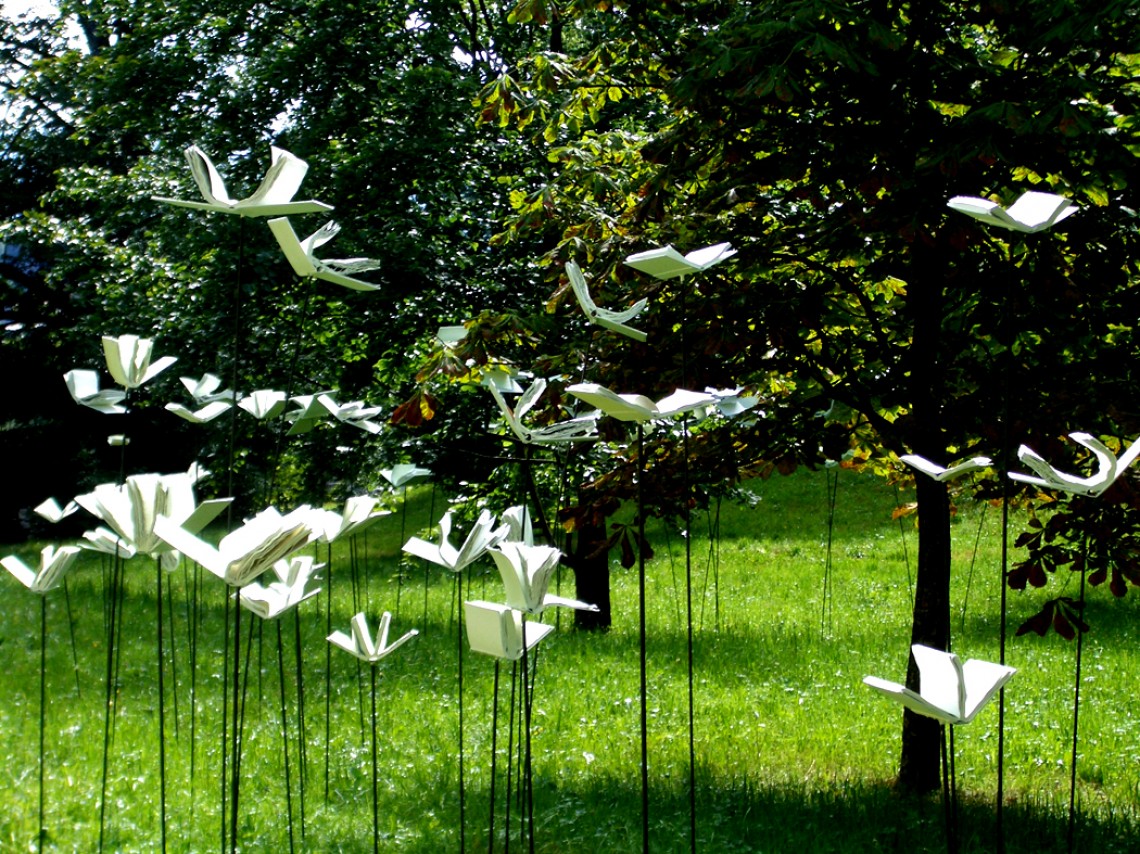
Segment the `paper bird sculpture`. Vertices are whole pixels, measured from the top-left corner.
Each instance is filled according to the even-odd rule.
[[[1036,472],[1038,477],[1011,471],[1008,476],[1014,480],[1042,487],[1088,496],[1099,496],[1140,456],[1140,439],[1135,442],[1118,458],[1102,443],[1090,434],[1082,432],[1069,433],[1070,438],[1092,451],[1098,462],[1098,470],[1094,475],[1082,478],[1057,470],[1031,449],[1024,445],[1019,448],[1018,456],[1021,461]]]
[[[316,564],[310,555],[295,555],[289,559],[276,561],[272,568],[272,573],[276,580],[264,586],[257,582],[242,587],[239,592],[240,605],[265,620],[274,619],[320,592],[320,588],[307,589],[307,585],[317,570],[325,564]]]
[[[1053,194],[1031,191],[1024,193],[1014,204],[1007,208],[983,198],[962,196],[953,197],[947,202],[950,208],[987,224],[1025,233],[1033,233],[1046,230],[1075,212],[1077,208],[1069,199]]]
[[[342,514],[331,510],[314,511],[314,524],[319,531],[319,541],[329,543],[345,536],[351,536],[362,532],[383,517],[390,515],[391,511],[384,510],[373,512],[378,501],[375,497],[367,495],[351,496],[346,501]]]
[[[375,664],[418,634],[418,630],[412,629],[393,642],[388,642],[391,619],[391,615],[388,611],[383,613],[377,635],[374,640],[370,631],[365,614],[361,612],[354,616],[351,623],[351,635],[337,630],[328,636],[328,641],[356,657],[370,664]]]
[[[524,621],[522,614],[507,605],[477,600],[464,602],[465,621],[469,645],[472,651],[499,659],[515,661],[521,658],[524,651],[532,648],[554,630],[554,626],[534,621]]]
[[[951,467],[945,468],[921,456],[913,454],[907,454],[900,457],[901,461],[938,482],[945,482],[975,471],[983,470],[993,465],[992,460],[987,457],[975,457]]]
[[[626,325],[646,307],[647,299],[640,299],[633,306],[621,311],[614,311],[599,308],[593,301],[582,271],[575,262],[569,261],[565,268],[575,295],[584,313],[591,322],[640,342],[646,341],[647,337],[646,333]]]
[[[74,513],[79,509],[79,505],[73,500],[62,506],[58,502],[54,497],[49,497],[34,508],[33,511],[48,521],[55,523]]]
[[[19,581],[33,593],[44,594],[58,585],[79,554],[81,549],[73,546],[64,546],[57,549],[49,545],[42,549],[41,554],[40,569],[36,571],[27,566],[18,556],[10,555],[0,559],[0,563]]]
[[[192,201],[152,196],[153,200],[187,208],[256,217],[319,212],[332,210],[332,206],[316,201],[293,201],[293,197],[298,190],[308,170],[308,164],[285,150],[271,146],[271,165],[256,191],[246,199],[238,200],[231,198],[219,173],[209,157],[198,146],[190,146],[184,151],[190,170],[204,201]]]
[[[364,258],[340,259],[317,259],[313,253],[336,236],[340,230],[340,226],[334,222],[327,223],[302,241],[297,236],[288,219],[283,217],[269,220],[268,224],[295,273],[302,278],[314,278],[359,291],[377,291],[382,286],[355,278],[353,274],[379,269],[382,265],[376,260]]]
[[[970,660],[962,664],[955,654],[920,645],[912,645],[912,651],[920,674],[920,691],[916,692],[901,685],[871,676],[864,677],[863,682],[872,688],[896,700],[916,713],[953,725],[969,723],[1016,671],[1012,667],[979,660]]]
[[[113,390],[100,391],[99,375],[95,370],[75,369],[65,373],[64,378],[69,392],[76,403],[107,414],[122,414],[127,412],[127,408],[121,405],[126,395],[125,391]]]
[[[410,464],[396,464],[390,469],[381,469],[381,475],[396,489],[423,481],[431,477],[432,473],[429,469],[420,467]]]
[[[548,607],[566,607],[577,610],[598,611],[597,607],[580,601],[547,593],[550,581],[561,557],[559,549],[544,545],[531,545],[521,542],[504,541],[490,551],[502,579],[506,594],[506,602],[510,607],[527,614],[539,615]]]
[[[735,254],[736,250],[732,248],[730,243],[725,242],[702,248],[683,255],[670,245],[632,254],[625,259],[625,264],[662,280],[677,278],[706,270]]]
[[[117,337],[103,335],[102,343],[108,369],[115,381],[126,389],[133,389],[142,385],[173,364],[177,359],[172,356],[165,356],[152,362],[153,341],[134,335],[122,335]]]
[[[489,510],[483,510],[460,548],[456,549],[450,544],[451,524],[451,510],[444,514],[439,523],[440,531],[440,542],[435,544],[416,537],[410,539],[403,545],[403,551],[443,567],[453,572],[458,572],[484,555],[487,551],[505,538],[508,532],[507,525],[498,528],[494,528],[494,518]]]
[[[259,420],[265,420],[278,416],[286,407],[286,396],[284,392],[267,389],[255,391],[238,401],[238,407],[249,413]]]
[[[233,587],[243,587],[255,581],[278,561],[288,557],[317,538],[319,534],[313,527],[310,507],[304,505],[284,515],[272,507],[267,508],[227,535],[214,547],[168,517],[158,516],[154,523],[155,535]]]
[[[490,390],[503,416],[514,435],[523,443],[545,445],[571,442],[592,441],[597,439],[597,411],[568,420],[540,427],[532,428],[526,427],[521,420],[539,400],[547,387],[546,380],[537,377],[531,385],[522,395],[512,410],[498,389],[490,385]]]
[[[643,422],[655,419],[666,418],[712,405],[717,401],[713,394],[684,390],[679,390],[655,403],[647,397],[637,394],[617,394],[606,388],[593,383],[580,383],[566,387],[569,393],[613,417],[623,421]]]
[[[104,551],[107,545],[113,546],[111,553],[122,553],[124,544],[134,552],[159,557],[167,570],[177,566],[178,556],[172,553],[172,546],[156,533],[156,521],[161,517],[168,517],[196,532],[205,528],[233,499],[216,499],[197,504],[193,489],[194,482],[188,472],[164,475],[156,474],[131,475],[123,484],[100,484],[91,492],[75,497],[77,503],[109,526],[113,533],[109,536],[105,528],[84,535],[95,550]]]
[[[180,381],[196,402],[200,404],[205,404],[217,401],[226,401],[233,402],[240,396],[231,389],[220,389],[222,380],[216,375],[211,373],[206,373],[199,380],[191,377],[180,377]]]

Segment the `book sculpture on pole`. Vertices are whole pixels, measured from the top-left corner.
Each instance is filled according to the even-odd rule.
[[[255,581],[279,560],[286,558],[318,537],[319,533],[313,527],[310,507],[303,505],[284,515],[270,506],[224,537],[216,548],[170,518],[159,515],[154,521],[154,533],[170,545],[233,587],[243,587]]]
[[[137,553],[158,557],[167,570],[174,569],[179,561],[178,548],[157,533],[160,520],[185,530],[189,538],[202,530],[230,504],[232,499],[216,499],[198,503],[194,494],[194,477],[188,472],[162,475],[152,474],[131,475],[123,484],[104,483],[97,486],[91,492],[76,497],[76,503],[110,526],[110,530],[100,527],[84,535],[93,549],[129,557]]]
[[[1069,199],[1053,194],[1031,191],[1023,193],[1014,204],[1006,208],[985,198],[962,196],[952,197],[947,204],[950,208],[987,224],[1025,233],[1034,233],[1046,230],[1069,216],[1078,209]]]
[[[315,563],[313,557],[306,555],[295,555],[291,558],[277,561],[271,569],[275,580],[266,585],[256,581],[239,589],[239,600],[242,606],[264,620],[273,620],[305,600],[318,594],[321,588],[306,588],[316,571],[325,565]]]
[[[295,273],[302,278],[315,278],[358,291],[377,291],[382,286],[355,278],[353,274],[379,269],[382,265],[376,260],[364,258],[338,259],[319,259],[313,254],[316,250],[333,239],[341,230],[340,225],[334,222],[327,223],[302,241],[298,237],[287,218],[282,217],[269,220],[268,224]]]
[[[468,643],[472,651],[502,660],[515,661],[520,660],[525,649],[530,650],[554,630],[554,625],[533,621],[524,621],[522,613],[506,604],[478,600],[464,602],[465,618]]]
[[[519,399],[513,410],[507,403],[499,389],[493,385],[488,386],[507,424],[517,439],[525,444],[547,445],[568,442],[592,441],[597,439],[596,421],[599,413],[595,410],[584,415],[553,424],[532,428],[525,426],[521,420],[540,399],[547,386],[546,379],[536,378]]]
[[[98,373],[94,370],[86,369],[74,369],[65,373],[64,377],[69,393],[76,403],[106,414],[122,414],[128,411],[125,406],[121,405],[126,396],[126,392],[115,389],[101,391]]]
[[[1037,486],[1090,497],[1098,496],[1111,486],[1118,478],[1140,455],[1140,438],[1136,441],[1118,458],[1101,442],[1090,434],[1082,432],[1072,432],[1068,437],[1093,452],[1098,464],[1098,472],[1088,477],[1079,477],[1056,469],[1030,448],[1021,444],[1017,457],[1035,472],[1036,476],[1011,471],[1008,476],[1013,480]]]
[[[684,255],[670,245],[659,247],[630,255],[625,260],[625,264],[660,279],[665,280],[702,272],[737,253],[730,243],[724,242],[692,251]]]
[[[126,389],[138,388],[177,361],[177,357],[165,356],[152,361],[153,347],[153,340],[140,337],[136,335],[125,334],[117,337],[109,336],[102,336],[102,345],[108,369],[115,381]]]
[[[366,663],[375,664],[418,634],[418,630],[412,629],[390,644],[388,640],[392,615],[388,612],[383,612],[376,636],[372,634],[365,614],[361,612],[352,617],[350,634],[340,631],[335,631],[326,638],[331,643]]]
[[[631,320],[637,316],[647,306],[647,300],[643,298],[627,309],[620,311],[616,311],[599,308],[592,299],[584,276],[579,266],[574,261],[568,261],[565,266],[571,285],[578,302],[586,316],[591,322],[640,342],[646,341],[647,337],[646,333],[626,325]]]
[[[992,460],[987,457],[975,457],[948,468],[939,465],[921,456],[913,454],[907,454],[900,457],[901,461],[938,482],[946,482],[975,471],[985,470],[993,465]]]
[[[216,375],[207,372],[199,379],[188,377],[180,377],[180,381],[194,400],[198,409],[191,409],[181,404],[173,402],[165,404],[165,409],[192,423],[208,423],[230,409],[240,396],[231,389],[219,390],[222,380]]]
[[[508,531],[507,526],[494,527],[495,519],[489,510],[482,511],[461,547],[457,549],[451,545],[450,539],[452,522],[450,509],[440,520],[440,540],[438,544],[429,542],[417,537],[410,538],[403,546],[403,551],[426,560],[456,573],[484,555],[489,549],[504,539]]]
[[[641,394],[619,394],[595,383],[579,383],[567,387],[567,392],[601,410],[606,414],[623,421],[644,422],[655,419],[671,417],[715,404],[718,398],[711,394],[680,389],[656,402]]]
[[[259,420],[266,420],[278,416],[286,407],[286,393],[270,389],[261,389],[254,391],[247,396],[240,399],[237,406]]]
[[[980,660],[968,660],[963,664],[955,654],[916,644],[911,647],[920,675],[920,691],[916,692],[902,685],[872,676],[863,677],[864,684],[890,697],[918,714],[936,719],[945,724],[955,725],[969,723],[1016,671],[1013,667]]]
[[[22,584],[33,593],[44,594],[53,589],[62,581],[64,575],[73,564],[80,552],[80,548],[73,546],[64,546],[57,548],[49,544],[42,549],[39,570],[31,569],[19,556],[10,555],[0,559],[0,563]]]
[[[184,152],[192,174],[204,201],[193,201],[154,196],[152,200],[193,209],[236,214],[245,217],[280,216],[291,214],[312,213],[332,210],[332,206],[313,200],[293,201],[293,197],[298,190],[308,170],[308,164],[285,150],[271,146],[271,164],[256,191],[246,199],[238,200],[231,198],[221,177],[211,160],[199,147],[191,145]]]

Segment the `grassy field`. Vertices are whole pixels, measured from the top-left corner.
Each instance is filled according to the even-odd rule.
[[[945,851],[939,798],[907,798],[891,789],[899,752],[901,712],[859,682],[866,673],[902,681],[906,661],[916,538],[912,520],[892,521],[898,495],[878,480],[840,471],[829,568],[826,475],[807,472],[754,485],[758,504],[720,508],[719,565],[710,569],[709,519],[693,520],[695,739],[699,850],[712,852]],[[282,735],[277,623],[264,623],[251,639],[243,738],[240,840],[244,851],[288,851],[288,797],[298,851],[371,851],[372,820],[367,671],[337,649],[327,658],[325,593],[282,622],[290,778],[287,792]],[[455,584],[442,573],[414,568],[396,595],[401,519],[397,513],[332,557],[333,628],[346,629],[355,609],[351,579],[356,566],[358,606],[396,612],[395,635],[416,626],[422,634],[380,665],[378,691],[381,850],[408,852],[459,851]],[[627,852],[641,849],[637,572],[614,568],[614,628],[606,634],[575,633],[568,617],[540,649],[532,726],[537,852]],[[107,656],[103,591],[107,569],[92,555],[48,601],[46,752],[47,849],[90,852],[99,846]],[[164,702],[168,848],[175,852],[219,849],[224,603],[221,583],[204,576],[195,617],[193,568],[166,575]],[[1134,851],[1140,843],[1140,717],[1132,714],[1140,664],[1133,640],[1138,596],[1116,601],[1100,589],[1091,592],[1081,712],[1079,851]],[[1008,661],[1019,669],[1007,691],[1006,824],[1008,851],[1065,851],[1075,646],[1058,638],[1011,638]],[[104,848],[109,851],[158,851],[160,830],[155,568],[146,558],[127,563],[114,734],[108,762]],[[648,569],[649,740],[652,848],[664,852],[689,850],[687,671],[684,544],[678,533],[651,531],[657,554]],[[39,600],[5,577],[0,626],[0,752],[0,851],[33,851],[38,820]],[[965,658],[997,659],[999,512],[969,505],[955,519],[954,648]],[[487,850],[494,663],[467,653],[465,661],[466,848]],[[962,851],[992,851],[998,713],[991,707],[956,735]],[[498,749],[496,851],[503,848],[508,683],[504,669]],[[469,598],[502,599],[497,575],[488,559],[468,578]],[[302,648],[305,771],[302,839],[296,647]],[[408,532],[428,525],[429,492],[420,490],[409,503]],[[1011,630],[1035,610],[1035,593],[1011,593]],[[513,802],[511,849],[523,851]]]

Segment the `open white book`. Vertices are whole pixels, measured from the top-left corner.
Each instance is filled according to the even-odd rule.
[[[308,164],[285,150],[271,146],[271,164],[256,191],[246,199],[237,200],[230,197],[223,180],[211,160],[200,148],[192,145],[185,150],[185,157],[204,201],[192,201],[163,197],[152,197],[153,200],[187,208],[256,217],[319,212],[332,210],[332,206],[316,201],[293,201],[293,197],[299,189],[308,169]]]
[[[249,413],[259,420],[265,420],[277,416],[286,408],[286,393],[270,389],[260,389],[253,392],[238,402],[238,407]]]
[[[74,513],[79,509],[79,505],[73,500],[61,506],[54,497],[49,497],[32,509],[33,511],[48,521],[55,523]]]
[[[173,569],[179,560],[169,544],[155,533],[155,520],[161,516],[169,517],[178,524],[195,533],[208,525],[233,499],[215,499],[198,503],[194,493],[195,476],[188,472],[170,474],[141,474],[129,476],[123,484],[107,483],[97,485],[91,492],[76,497],[76,503],[107,524],[114,531],[115,551],[122,551],[122,544],[128,544],[135,552],[160,557],[166,569]],[[102,551],[110,539],[97,530],[84,535],[95,548]]]
[[[367,494],[347,497],[343,512],[324,509],[314,511],[314,525],[319,531],[319,541],[329,543],[345,536],[351,536],[362,532],[380,519],[391,514],[388,510],[374,511],[379,500]]]
[[[536,545],[515,541],[504,541],[490,551],[504,584],[506,603],[515,610],[534,615],[540,614],[548,607],[566,607],[577,610],[598,611],[597,607],[581,601],[567,598],[548,593],[549,584],[561,557],[561,552],[556,548],[544,545]]]
[[[307,585],[314,573],[325,565],[315,563],[313,557],[306,555],[294,555],[290,559],[277,561],[272,568],[272,573],[276,580],[264,585],[254,582],[241,588],[238,595],[241,605],[262,619],[269,620],[277,617],[320,592],[320,588],[307,589]]]
[[[223,537],[216,548],[163,515],[154,520],[154,533],[173,547],[233,587],[243,587],[255,581],[278,561],[286,558],[318,537],[318,532],[313,528],[310,507],[302,506],[284,516],[271,506]]]
[[[952,209],[991,225],[1026,233],[1033,233],[1046,230],[1078,210],[1069,199],[1053,194],[1030,191],[1024,193],[1014,204],[1007,208],[983,198],[962,196],[957,196],[950,199],[947,205]]]
[[[593,301],[582,271],[574,261],[566,262],[565,268],[575,295],[586,316],[594,323],[640,342],[646,341],[646,333],[625,324],[636,316],[646,307],[647,299],[641,299],[625,310],[616,311],[599,308]]]
[[[180,381],[189,393],[198,404],[206,404],[218,401],[233,402],[240,396],[231,389],[220,389],[222,380],[216,374],[206,373],[199,379],[191,377],[180,377]]]
[[[403,551],[436,564],[454,572],[458,572],[479,558],[495,545],[505,538],[509,530],[506,524],[498,528],[494,527],[495,520],[489,510],[483,510],[460,548],[456,549],[450,544],[451,524],[451,512],[449,509],[440,520],[440,541],[437,545],[414,536],[404,544]]]
[[[302,278],[315,278],[358,291],[377,291],[382,286],[355,278],[352,274],[378,269],[382,265],[377,261],[365,258],[339,259],[317,259],[313,253],[338,234],[341,227],[334,222],[327,223],[303,241],[299,239],[286,217],[269,220],[268,224],[295,273]]]
[[[717,399],[712,393],[678,390],[657,402],[638,394],[618,394],[595,383],[579,383],[567,387],[566,391],[618,420],[642,422],[660,418],[667,418],[715,404]]]
[[[390,469],[384,469],[379,473],[395,488],[399,488],[423,481],[431,477],[432,473],[430,469],[418,467],[413,464],[396,464]]]
[[[374,664],[417,635],[419,630],[411,629],[394,642],[388,643],[391,615],[388,611],[383,613],[377,635],[374,639],[370,631],[365,614],[361,612],[354,616],[351,623],[351,635],[337,630],[328,636],[328,641],[363,661]]]
[[[1014,480],[1042,487],[1089,496],[1101,495],[1135,460],[1140,453],[1140,438],[1136,441],[1118,458],[1102,443],[1090,434],[1082,432],[1069,433],[1070,438],[1092,451],[1098,463],[1098,472],[1088,477],[1079,477],[1057,470],[1031,449],[1024,445],[1019,447],[1018,458],[1037,473],[1037,477],[1016,472],[1010,472],[1009,477]]]
[[[137,388],[173,364],[178,358],[171,356],[165,356],[152,362],[153,340],[129,334],[118,336],[102,336],[102,345],[108,369],[116,383],[128,389]]]
[[[529,650],[554,630],[554,626],[524,619],[521,613],[503,604],[477,600],[464,602],[465,621],[469,645],[472,651],[505,660],[518,660],[523,655],[525,634],[525,649]]]
[[[286,419],[293,423],[286,435],[297,435],[311,431],[328,416],[333,415],[337,405],[328,391],[315,394],[295,396],[289,400],[298,407],[285,413]]]
[[[182,404],[171,402],[164,405],[165,409],[192,423],[200,424],[210,422],[231,409],[232,403],[225,401],[217,400],[206,404],[196,409],[191,409]]]
[[[963,665],[955,654],[916,644],[911,647],[920,675],[920,691],[916,693],[902,685],[871,676],[864,677],[863,682],[872,688],[900,702],[906,707],[917,713],[952,725],[969,723],[1016,671],[1012,667],[979,660],[969,660]]]
[[[528,389],[522,394],[513,410],[507,403],[499,389],[494,386],[488,386],[510,429],[519,440],[526,444],[539,444],[544,445],[597,440],[596,422],[599,413],[595,410],[590,413],[564,421],[540,427],[531,428],[524,425],[521,419],[539,400],[547,385],[544,379],[536,378]]]
[[[100,390],[99,374],[95,371],[86,369],[74,369],[63,374],[69,392],[76,403],[106,414],[122,414],[127,412],[127,408],[121,405],[126,395],[126,391],[112,390]]]
[[[983,470],[992,465],[992,460],[987,457],[978,457],[972,458],[955,466],[945,468],[921,456],[913,454],[907,454],[900,457],[901,461],[938,482],[945,482],[974,471]]]
[[[80,552],[80,549],[74,546],[63,546],[57,549],[50,545],[42,549],[39,571],[29,568],[18,556],[10,555],[0,559],[0,563],[19,581],[32,592],[43,594],[57,586]]]
[[[669,245],[633,254],[625,258],[625,264],[660,279],[666,280],[704,271],[737,253],[730,243],[724,242],[692,251],[684,255]]]

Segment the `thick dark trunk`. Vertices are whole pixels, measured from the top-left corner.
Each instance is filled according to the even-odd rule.
[[[916,480],[919,526],[918,564],[912,622],[911,643],[946,650],[949,645],[950,607],[949,595],[950,577],[950,507],[946,484],[921,476]],[[900,787],[919,792],[933,791],[939,787],[940,724],[936,720],[905,710],[903,720],[902,743],[898,781]],[[918,672],[912,655],[908,663],[906,685],[913,690],[919,690]]]
[[[610,628],[612,621],[610,591],[609,550],[600,548],[605,539],[605,526],[588,525],[581,528],[576,539],[572,562],[576,583],[576,598],[599,607],[597,612],[575,611],[575,624],[578,629],[603,630]]]

